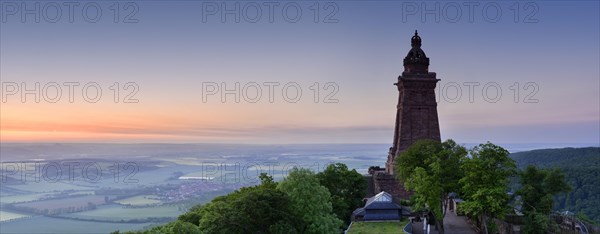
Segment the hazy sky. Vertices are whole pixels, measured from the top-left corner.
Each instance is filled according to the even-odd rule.
[[[598,1],[491,2],[403,1],[294,1],[272,2],[235,1],[143,1],[130,4],[124,1],[81,1],[59,2],[2,0],[0,11],[1,138],[2,142],[38,141],[49,142],[185,142],[272,143],[391,143],[398,93],[394,84],[403,70],[402,60],[410,48],[410,38],[418,28],[424,49],[431,62],[429,70],[436,73],[440,81],[436,90],[442,139],[452,138],[460,142],[532,143],[537,142],[600,143],[600,7]]]

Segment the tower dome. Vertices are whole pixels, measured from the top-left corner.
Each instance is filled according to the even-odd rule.
[[[411,73],[428,73],[429,60],[426,56],[424,52],[421,48],[421,38],[418,34],[417,30],[415,30],[415,34],[411,39],[411,49],[408,53],[404,60],[404,68],[405,68],[404,72]]]

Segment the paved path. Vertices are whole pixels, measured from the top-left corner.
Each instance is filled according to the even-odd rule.
[[[445,233],[450,234],[476,234],[475,230],[472,230],[470,226],[466,221],[466,216],[456,216],[452,211],[448,211],[444,219],[444,223]],[[423,234],[423,222],[416,222],[412,224],[413,226],[413,234]],[[439,233],[435,230],[435,225],[430,225],[430,234],[435,234]]]

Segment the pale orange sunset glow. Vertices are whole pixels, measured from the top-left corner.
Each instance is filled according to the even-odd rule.
[[[2,79],[1,95],[0,134],[3,142],[168,142],[191,143],[213,142],[234,143],[388,143],[394,127],[397,87],[393,85],[403,70],[403,60],[410,45],[410,33],[417,29],[424,34],[423,47],[431,59],[430,70],[438,73],[439,83],[434,90],[439,111],[441,138],[452,138],[460,142],[479,142],[481,137],[497,142],[596,142],[600,136],[600,111],[597,31],[587,29],[597,26],[572,28],[581,22],[596,22],[597,16],[590,14],[577,14],[578,18],[565,23],[561,7],[549,4],[538,23],[515,22],[506,12],[497,23],[489,23],[486,19],[444,24],[405,23],[395,8],[370,6],[377,14],[366,17],[363,4],[357,1],[344,8],[343,14],[349,17],[336,23],[288,22],[235,23],[207,22],[192,8],[185,8],[173,18],[160,7],[149,4],[142,14],[153,15],[136,23],[116,24],[112,22],[72,24],[21,24],[17,13],[5,16],[17,21],[2,25],[0,75]],[[548,69],[573,66],[579,69]]]

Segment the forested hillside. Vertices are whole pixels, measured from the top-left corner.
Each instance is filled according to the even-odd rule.
[[[572,187],[571,192],[555,197],[555,210],[563,211],[566,210],[577,213],[582,213],[597,223],[600,223],[600,147],[589,147],[587,148],[572,148],[536,150],[516,153],[511,154],[511,157],[517,162],[517,166],[522,169],[528,165],[534,165],[542,168],[555,167],[561,168],[565,173],[567,180]]]

